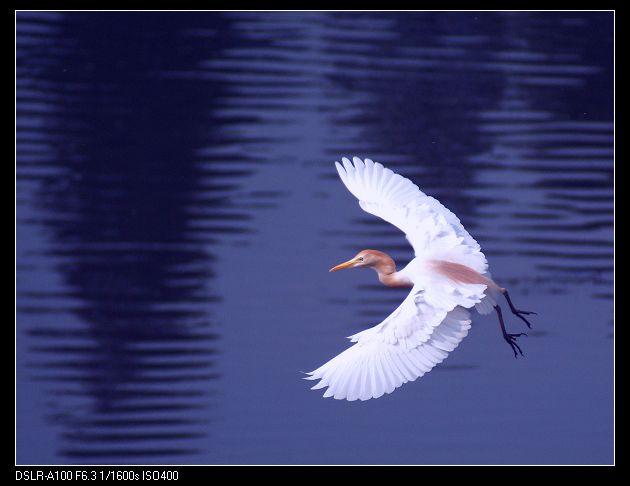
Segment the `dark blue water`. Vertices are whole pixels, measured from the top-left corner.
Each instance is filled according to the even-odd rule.
[[[17,454],[17,464],[294,464],[326,463],[377,464],[612,464],[613,460],[613,13],[45,13],[17,13],[17,165],[16,169],[17,269]],[[492,316],[475,317],[470,334],[443,364],[421,379],[379,399],[361,403],[324,399],[300,377],[347,347],[346,336],[382,321],[407,292],[381,287],[371,272],[327,273],[328,268],[367,247],[387,251],[402,265],[414,256],[402,233],[362,211],[338,179],[332,162],[347,154],[372,158],[405,175],[454,211],[482,246],[497,282],[509,288],[517,306],[538,311],[532,332],[519,340],[527,357],[515,361]],[[509,316],[508,328],[521,333],[523,323]]]

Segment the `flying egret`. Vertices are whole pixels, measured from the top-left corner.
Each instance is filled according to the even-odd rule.
[[[515,339],[525,333],[511,334],[507,332],[498,300],[503,294],[512,313],[532,327],[524,316],[535,313],[516,309],[506,289],[498,286],[489,275],[487,261],[478,244],[464,228],[457,217],[434,198],[425,194],[409,180],[371,160],[354,157],[352,164],[348,158],[342,158],[343,165],[335,162],[340,178],[351,193],[357,198],[361,209],[385,220],[403,231],[414,250],[415,258],[399,272],[393,259],[383,252],[367,249],[361,251],[351,259],[332,268],[330,272],[348,268],[371,268],[377,272],[380,282],[389,287],[411,287],[411,291],[399,307],[378,325],[348,337],[355,344],[317,369],[307,374],[306,379],[319,381],[312,389],[328,388],[323,396],[350,400],[377,398],[427,373],[457,347],[472,325],[469,310],[474,307],[480,314],[487,314],[495,310],[503,337],[516,357],[523,352]]]

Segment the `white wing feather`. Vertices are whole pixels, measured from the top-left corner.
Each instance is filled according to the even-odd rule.
[[[355,344],[319,368],[308,374],[308,380],[320,380],[312,389],[328,388],[323,396],[350,400],[365,400],[379,397],[394,390],[409,381],[413,381],[431,370],[434,366],[443,361],[467,334],[471,323],[469,311],[459,306],[447,311],[430,306],[424,301],[423,292],[415,286],[409,295],[397,309],[379,325],[350,337]]]
[[[336,167],[341,179],[351,193],[357,198],[362,209],[367,212],[383,219],[403,231],[413,248],[416,256],[423,259],[443,259],[456,262],[464,260],[466,265],[483,274],[487,268],[487,262],[478,244],[465,229],[457,217],[434,198],[426,195],[411,181],[369,159],[362,160],[354,156],[354,166],[347,157],[342,159],[343,165],[335,161]]]
[[[423,263],[432,259],[445,260],[464,264],[483,274],[487,269],[487,262],[478,244],[463,227],[458,218],[435,199],[425,194],[411,181],[368,159],[362,161],[355,156],[354,165],[346,158],[342,159],[343,165],[335,163],[341,179],[352,194],[356,196],[362,209],[389,222],[403,231],[414,249],[416,258],[401,272],[414,282],[414,287],[399,307],[380,324],[349,337],[355,344],[308,375],[308,380],[320,380],[312,389],[328,388],[323,397],[352,400],[376,398],[422,376],[445,358],[467,334],[470,327],[470,315],[467,309],[474,306],[485,312],[493,299],[485,294],[486,286],[481,284],[455,285],[447,279],[428,273]]]

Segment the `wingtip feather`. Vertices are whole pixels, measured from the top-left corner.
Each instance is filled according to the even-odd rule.
[[[353,157],[353,162],[356,169],[362,171],[365,169],[365,165],[363,161],[358,157],[354,156],[356,157]]]

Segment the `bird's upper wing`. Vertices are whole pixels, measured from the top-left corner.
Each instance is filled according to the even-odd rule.
[[[426,195],[412,182],[380,164],[369,159],[362,160],[354,156],[352,164],[348,158],[342,158],[343,165],[335,162],[340,177],[350,192],[357,198],[362,209],[387,221],[402,230],[411,244],[417,257],[443,259],[464,262],[479,273],[484,273],[487,268],[487,262],[478,244],[465,229],[457,217],[434,198]]]
[[[470,327],[470,314],[466,309],[455,304],[438,306],[428,303],[425,298],[425,292],[415,285],[408,296],[397,309],[380,324],[350,337],[355,344],[308,375],[307,379],[321,381],[311,388],[316,389],[328,387],[323,397],[333,396],[337,399],[362,400],[379,397],[385,393],[389,393],[406,382],[415,380],[423,375],[447,357],[448,353],[454,349],[467,334]]]

